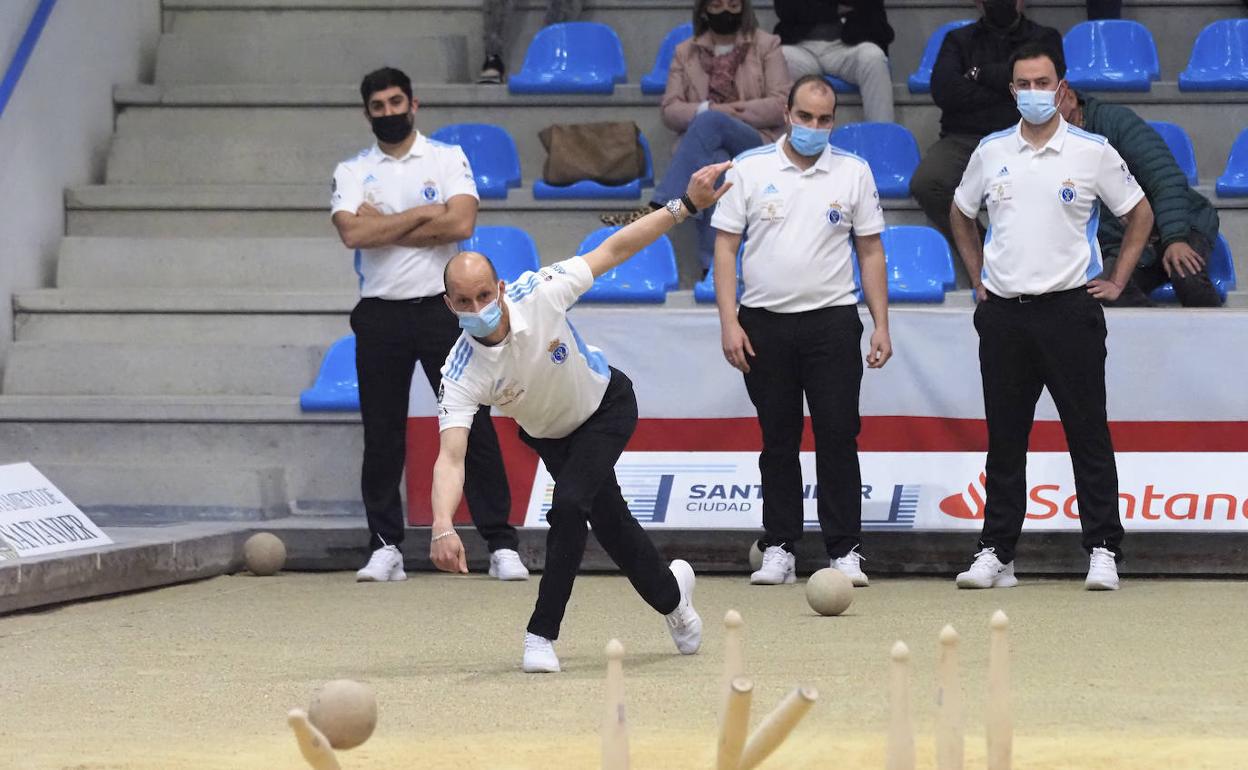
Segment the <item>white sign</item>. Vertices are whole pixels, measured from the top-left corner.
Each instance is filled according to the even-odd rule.
[[[114,542],[29,462],[0,466],[0,560],[39,555],[109,544]]]
[[[633,515],[647,528],[761,529],[762,497],[756,452],[625,452],[616,466],[616,475]],[[1118,453],[1119,508],[1124,526],[1128,531],[1248,531],[1248,475],[1242,473],[1248,453],[1137,453]],[[983,452],[870,452],[861,454],[864,530],[980,530],[984,511]],[[1029,453],[1026,529],[1079,530],[1078,509],[1069,457],[1067,453]],[[553,481],[543,464],[539,464],[525,525],[543,527],[553,492]],[[801,453],[805,525],[809,529],[818,529],[814,453]]]

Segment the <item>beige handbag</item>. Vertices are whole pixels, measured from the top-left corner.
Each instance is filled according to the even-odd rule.
[[[539,137],[548,155],[543,170],[543,179],[549,184],[563,186],[584,180],[589,180],[608,185],[619,185],[639,178],[644,174],[645,162],[644,152],[639,140],[640,130],[634,122],[602,122],[579,124],[554,124],[539,132]]]

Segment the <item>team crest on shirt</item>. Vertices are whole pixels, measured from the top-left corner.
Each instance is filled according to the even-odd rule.
[[[1126,163],[1122,161],[1120,168],[1124,176],[1124,185],[1129,186],[1135,184],[1135,180]]]
[[[429,202],[433,202],[437,200],[438,196],[438,188],[436,182],[433,180],[426,180],[422,190],[422,197]]]
[[[548,349],[552,362],[558,365],[563,363],[567,360],[569,352],[567,345],[556,338],[549,344]]]
[[[1074,182],[1068,179],[1064,181],[1059,189],[1059,198],[1064,205],[1069,205],[1074,203],[1077,197],[1076,188]]]
[[[845,210],[838,201],[830,204],[826,217],[829,224],[835,227],[840,225],[846,218]]]

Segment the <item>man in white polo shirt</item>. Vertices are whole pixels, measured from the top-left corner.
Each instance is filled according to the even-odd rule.
[[[1063,121],[1055,106],[1066,93],[1065,67],[1040,46],[1023,45],[1012,57],[1012,85],[1022,119],[1017,126],[985,137],[972,155],[951,207],[952,231],[979,301],[975,311],[988,438],[984,524],[973,565],[955,579],[960,589],[1016,586],[1014,571],[1015,548],[1023,526],[1027,504],[1026,457],[1036,402],[1047,386],[1061,418],[1072,460],[1084,548],[1091,556],[1086,588],[1111,591],[1119,586],[1116,564],[1124,532],[1119,517],[1116,466],[1107,420],[1105,379],[1106,325],[1100,299],[1115,300],[1131,276],[1153,224],[1151,207],[1117,151],[1101,136],[1087,133]],[[1101,206],[1127,223],[1119,258],[1109,281],[1094,279],[1103,270],[1096,236]],[[982,245],[975,220],[982,205],[987,207],[990,226]]]
[[[489,404],[518,421],[521,438],[538,452],[555,481],[548,523],[545,565],[535,607],[527,627],[522,668],[531,673],[560,671],[554,646],[585,546],[589,523],[600,544],[651,607],[663,615],[679,652],[692,655],[700,645],[701,621],[691,604],[695,579],[689,563],[678,559],[665,567],[657,550],[628,509],[613,468],[635,428],[639,411],[631,382],[623,373],[609,367],[603,352],[586,345],[567,318],[567,311],[600,275],[616,267],[692,213],[713,205],[726,186],[717,193],[713,183],[730,163],[707,166],[693,174],[686,195],[616,231],[595,250],[523,275],[509,287],[500,281],[487,257],[467,251],[453,258],[446,271],[447,305],[458,315],[465,332],[448,357],[439,394],[441,447],[434,469],[431,559],[440,570],[466,572],[464,550],[451,519],[460,499],[466,447],[478,405]]]
[[[442,269],[475,227],[478,199],[472,172],[461,148],[432,141],[414,130],[415,105],[408,77],[399,70],[385,67],[364,77],[360,95],[378,143],[337,166],[333,177],[332,220],[346,246],[354,250],[361,297],[350,317],[356,337],[356,360],[364,437],[361,489],[370,532],[371,560],[356,573],[359,582],[405,580],[401,551],[405,520],[399,490],[405,462],[409,390],[418,360],[435,393],[441,382],[439,368],[460,333],[455,319],[442,300]],[[528,574],[517,553],[517,534],[507,521],[511,500],[498,442],[487,408],[478,411],[472,445],[468,449],[466,489],[472,519],[491,549],[490,575],[506,580],[527,580]]]
[[[751,577],[751,583],[771,585],[795,582],[794,546],[803,533],[802,479],[799,454],[803,430],[803,394],[808,404],[816,446],[817,512],[831,566],[845,573],[857,587],[869,585],[860,565],[861,478],[856,439],[860,428],[859,395],[863,371],[861,344],[863,325],[857,312],[852,260],[856,246],[863,290],[874,324],[865,363],[872,368],[882,367],[892,353],[888,327],[885,257],[880,237],[885,225],[875,182],[866,161],[828,145],[836,104],[835,94],[820,76],[805,76],[797,80],[788,95],[788,134],[777,142],[739,155],[727,177],[734,185],[717,207],[712,223],[717,230],[714,270],[724,355],[730,364],[743,372],[747,391],[757,410],[763,441],[759,462],[763,496],[763,564]],[[738,311],[735,258],[744,231],[747,235],[742,262],[744,290]]]

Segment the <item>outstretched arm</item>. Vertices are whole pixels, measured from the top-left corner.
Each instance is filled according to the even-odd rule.
[[[449,572],[467,573],[466,557],[463,545],[454,528],[453,516],[462,498],[464,478],[464,464],[470,429],[461,427],[450,427],[440,433],[440,451],[434,466],[431,501],[433,518],[430,553],[431,558],[437,568]]]
[[[595,249],[583,256],[595,278],[613,269],[659,238],[676,224],[675,218],[665,210],[660,209],[644,216],[614,233]],[[730,160],[704,167],[693,174],[686,192],[699,212],[710,207],[733,185],[729,182],[716,189],[715,182],[732,164]],[[682,208],[683,218],[688,216],[687,209]]]

